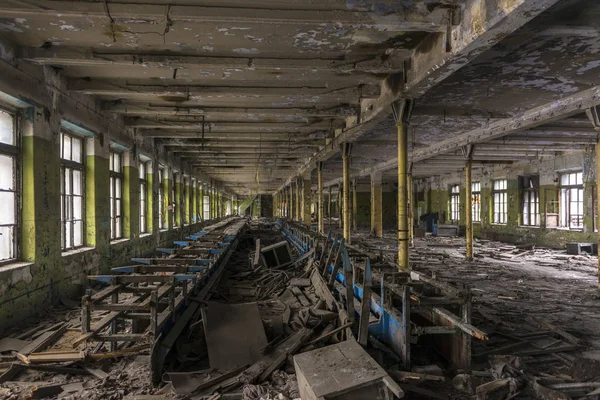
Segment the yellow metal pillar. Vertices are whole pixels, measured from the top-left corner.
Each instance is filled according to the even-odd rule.
[[[296,193],[295,214],[295,220],[299,222],[301,221],[301,199],[300,192],[301,188],[300,184],[300,180],[298,177],[296,180]]]
[[[327,217],[328,215],[328,220],[327,222],[330,228],[331,223],[332,209],[332,188],[330,185],[328,188],[328,212]]]
[[[408,191],[408,228],[409,246],[412,247],[414,246],[414,218],[413,211],[414,207],[413,202],[413,187],[412,172],[412,168],[410,168],[411,172],[409,172],[407,177]]]
[[[409,269],[409,261],[408,214],[408,176],[407,172],[408,150],[406,125],[398,120],[397,125],[398,153],[398,264],[401,269]]]
[[[472,213],[472,163],[471,159],[468,159],[466,163],[465,174],[465,214],[466,236],[466,257],[467,261],[473,261],[473,236]]]
[[[289,190],[289,197],[288,214],[288,218],[291,220],[293,220],[293,188],[292,183],[290,183]]]
[[[345,143],[341,145],[342,149],[343,171],[343,232],[346,243],[351,243],[351,210],[352,205],[350,201],[350,155],[352,147],[352,143]]]
[[[318,209],[317,213],[318,227],[318,232],[323,234],[324,230],[324,218],[323,211],[324,213],[323,194],[323,162],[318,162],[317,169],[317,195]]]
[[[342,184],[338,184],[338,210],[337,208],[338,215],[338,227],[343,230],[343,191]]]
[[[356,178],[353,182],[352,187],[352,220],[353,232],[357,232],[357,201],[357,182]]]
[[[304,224],[309,225],[311,224],[311,189],[312,183],[311,176],[311,172],[307,172],[303,177],[303,181],[302,188],[303,186],[302,207],[302,220]]]
[[[371,175],[371,235],[377,238],[381,238],[383,234],[382,217],[382,182],[381,173],[378,172]]]

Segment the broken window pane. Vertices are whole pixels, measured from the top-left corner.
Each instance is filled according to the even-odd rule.
[[[14,190],[14,158],[10,156],[0,155],[0,190]]]
[[[0,205],[2,205],[2,210],[0,213],[0,225],[6,225],[15,224],[15,192],[0,192]]]
[[[6,260],[15,258],[14,249],[14,226],[0,226],[0,260]]]
[[[15,145],[15,139],[14,118],[12,115],[7,113],[3,111],[0,111],[0,143],[11,145]]]

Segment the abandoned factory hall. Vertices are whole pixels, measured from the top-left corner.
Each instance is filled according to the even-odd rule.
[[[600,399],[600,0],[0,0],[0,400],[36,399],[87,400],[449,400]]]

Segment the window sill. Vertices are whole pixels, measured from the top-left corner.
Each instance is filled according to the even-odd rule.
[[[491,226],[506,226],[509,224],[505,223],[490,223]]]
[[[34,265],[34,262],[22,262],[17,261],[6,264],[0,266],[0,273],[10,273],[17,270],[30,267]]]
[[[566,231],[583,233],[585,229],[581,228],[574,229],[562,227],[555,227],[553,228],[547,228],[553,230]]]
[[[141,233],[139,236],[139,238],[143,238],[147,237],[152,236],[152,232],[148,232],[144,233]]]
[[[130,240],[129,238],[123,238],[119,239],[111,240],[110,245],[113,245],[126,242]]]
[[[535,229],[541,229],[541,226],[538,225],[534,226],[528,225],[518,225],[518,228]]]
[[[63,251],[61,254],[61,256],[68,256],[76,254],[82,253],[96,249],[93,247],[79,247],[79,248],[67,250],[68,251]]]
[[[167,228],[162,228],[164,229],[159,229],[159,232],[168,232],[169,229]]]

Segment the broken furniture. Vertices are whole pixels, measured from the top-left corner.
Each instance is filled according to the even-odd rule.
[[[297,355],[293,358],[298,381],[299,389],[302,400],[365,399],[393,399],[392,394],[397,398],[403,398],[404,394],[402,390],[379,364],[378,365],[356,341],[351,339],[346,341]]]
[[[278,268],[282,268],[292,263],[293,260],[289,246],[286,240],[263,248],[260,251],[263,258],[266,266],[274,269]]]

